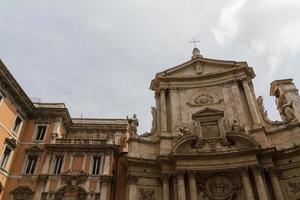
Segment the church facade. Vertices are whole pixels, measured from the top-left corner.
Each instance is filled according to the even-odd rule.
[[[300,129],[299,125],[300,115],[300,98],[292,79],[278,80],[271,83],[270,94],[275,98],[278,110],[282,118],[282,121],[271,121],[268,117],[261,97],[256,98],[253,87],[252,80],[255,76],[253,69],[244,62],[227,61],[204,58],[196,47],[191,60],[157,74],[151,83],[150,89],[155,93],[156,106],[152,108],[153,119],[151,132],[140,136],[132,133],[128,140],[127,171],[127,200],[255,200],[289,200],[300,200]]]
[[[150,133],[138,134],[139,123],[136,114],[130,118],[116,119],[71,118],[65,104],[33,102],[28,97],[8,70],[4,63],[0,61],[0,199],[5,200],[168,200],[300,200],[300,97],[292,79],[276,80],[271,83],[270,94],[274,99],[282,120],[278,121],[270,120],[264,107],[262,97],[255,96],[252,80],[255,76],[253,69],[245,62],[228,61],[205,58],[201,55],[199,50],[195,48],[191,59],[184,63],[156,74],[149,88],[154,91],[156,105],[152,107],[152,127]]]

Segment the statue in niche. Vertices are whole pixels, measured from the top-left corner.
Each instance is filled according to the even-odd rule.
[[[296,120],[294,112],[292,105],[292,103],[288,104],[284,104],[283,107],[283,113],[286,118],[287,122],[295,121]]]
[[[128,131],[131,137],[132,136],[136,136],[137,134],[137,128],[139,124],[139,122],[137,118],[136,113],[135,115],[134,113],[132,118],[128,118],[128,117],[127,115],[127,120],[129,125],[128,127]]]
[[[152,133],[154,133],[156,131],[157,127],[157,111],[155,107],[153,105],[151,108],[152,120],[151,134]]]

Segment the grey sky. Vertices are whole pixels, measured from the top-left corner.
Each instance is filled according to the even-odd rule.
[[[140,123],[139,132],[150,131],[151,119],[150,107],[154,104],[153,93],[148,89],[152,78],[158,72],[188,60],[191,56],[192,46],[188,41],[194,37],[201,41],[198,46],[202,54],[206,57],[231,60],[246,60],[254,69],[257,76],[254,82],[257,96],[264,95],[266,107],[273,118],[278,117],[273,99],[269,97],[269,82],[275,79],[292,77],[300,88],[299,50],[300,46],[300,0],[185,0],[117,0],[113,1],[93,0],[0,0],[0,56],[26,92],[30,97],[40,97],[45,102],[65,102],[69,109],[72,116],[79,117],[82,112],[84,117],[123,117],[137,113]]]

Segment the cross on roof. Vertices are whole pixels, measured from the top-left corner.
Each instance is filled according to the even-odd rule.
[[[201,42],[197,40],[195,40],[195,39],[194,37],[192,41],[189,42],[194,44],[194,48],[196,48],[196,43]]]

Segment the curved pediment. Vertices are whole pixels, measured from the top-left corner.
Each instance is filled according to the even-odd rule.
[[[215,154],[219,152],[222,153],[230,153],[261,149],[261,147],[259,143],[251,137],[245,134],[232,133],[227,135],[223,139],[222,137],[218,138],[210,138],[206,139],[200,138],[196,135],[188,135],[184,136],[177,140],[175,144],[172,152],[176,155],[186,155],[190,154],[192,155],[199,154],[197,155],[206,154],[211,154],[209,153]]]

